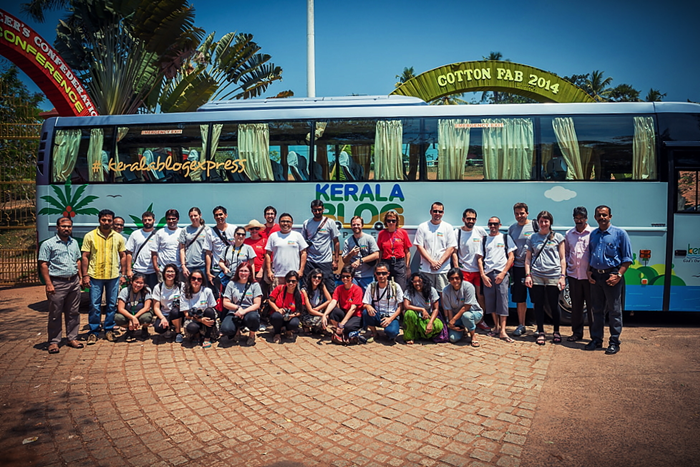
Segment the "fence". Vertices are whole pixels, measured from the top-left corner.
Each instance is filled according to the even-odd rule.
[[[9,285],[30,285],[39,283],[39,277],[37,263],[37,254],[36,249],[27,250],[11,249],[0,249],[0,284]]]

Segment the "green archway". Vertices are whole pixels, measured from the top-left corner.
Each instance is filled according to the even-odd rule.
[[[595,102],[593,98],[577,86],[551,73],[529,66],[511,62],[491,60],[487,61],[475,61],[450,64],[422,73],[399,86],[390,94],[419,97],[426,102],[449,95],[470,92],[490,91],[503,92],[520,95],[541,102]]]

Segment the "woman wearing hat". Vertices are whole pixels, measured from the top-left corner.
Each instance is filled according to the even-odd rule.
[[[266,238],[260,234],[265,228],[264,224],[261,223],[255,219],[253,219],[245,226],[245,230],[249,233],[249,237],[244,240],[244,244],[250,246],[253,250],[256,256],[253,258],[253,262],[255,273],[255,281],[259,283],[263,282],[264,273],[264,267]]]

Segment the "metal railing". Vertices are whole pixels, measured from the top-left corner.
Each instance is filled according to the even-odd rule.
[[[4,230],[13,229],[25,229],[35,227],[36,223],[36,181],[18,181],[12,182],[4,181],[0,181],[0,229]]]
[[[37,262],[37,251],[34,249],[29,250],[7,249],[0,249],[0,284],[7,285],[31,285],[40,283]]]

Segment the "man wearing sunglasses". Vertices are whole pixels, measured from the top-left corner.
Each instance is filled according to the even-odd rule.
[[[372,339],[377,339],[377,326],[383,327],[386,335],[390,342],[394,343],[400,331],[399,317],[403,307],[403,293],[400,287],[394,282],[388,280],[389,276],[389,271],[386,263],[380,262],[375,266],[374,273],[376,281],[370,284],[364,294],[363,303],[365,308],[362,313],[363,317],[363,326],[368,327],[372,334]]]
[[[453,226],[442,220],[444,213],[444,205],[440,202],[434,202],[430,209],[431,220],[420,224],[416,232],[414,243],[420,255],[420,263],[419,270],[428,276],[436,290],[441,291],[448,285],[447,274],[450,267],[450,259],[457,245]]]

